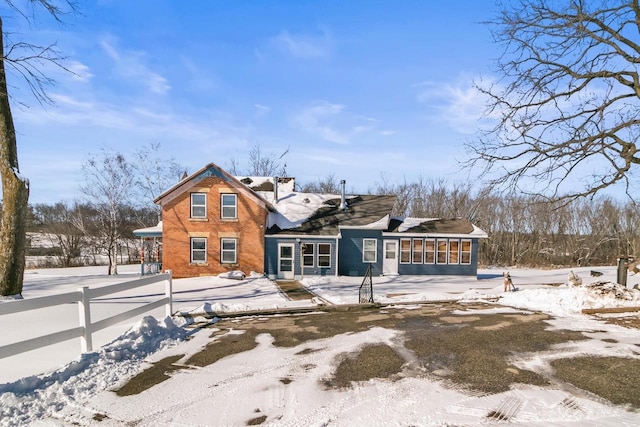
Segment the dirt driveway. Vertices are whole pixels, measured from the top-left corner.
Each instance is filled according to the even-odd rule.
[[[341,334],[358,332],[377,327],[400,331],[400,340],[365,345],[354,352],[341,354],[335,358],[333,374],[324,378],[320,386],[328,390],[349,389],[355,382],[378,378],[394,381],[409,377],[435,379],[445,382],[450,387],[476,395],[500,393],[520,384],[567,390],[577,396],[590,395],[637,411],[640,407],[640,361],[636,358],[602,357],[554,358],[551,369],[537,371],[521,368],[517,362],[536,354],[550,354],[560,345],[595,339],[580,332],[550,329],[547,315],[533,312],[501,310],[486,304],[441,304],[407,308],[363,308],[337,309],[317,314],[226,319],[216,323],[212,342],[178,366],[172,365],[179,357],[164,360],[132,379],[117,391],[118,395],[125,396],[139,393],[169,378],[172,370],[208,366],[227,356],[251,350],[257,346],[256,336],[267,333],[272,335],[274,347],[291,348]],[[508,420],[514,413],[498,410],[485,414],[489,419]],[[259,424],[269,419],[267,414],[247,419],[247,424]],[[279,380],[285,385],[296,378],[284,377]],[[616,341],[604,339],[604,344],[615,347]]]

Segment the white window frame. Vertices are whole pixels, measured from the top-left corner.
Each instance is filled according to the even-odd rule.
[[[221,219],[238,219],[237,213],[238,209],[237,194],[233,193],[222,193],[220,197],[220,211]],[[225,204],[225,198],[230,197],[230,195],[233,199],[233,205]],[[233,208],[233,216],[229,215],[225,215],[225,208],[228,209]]]
[[[308,267],[306,268],[311,268],[315,267],[316,263],[315,258],[316,254],[315,247],[315,243],[303,243],[304,249],[302,252],[302,264],[303,268]],[[310,259],[311,260],[311,264],[306,264],[306,261]],[[309,248],[311,249],[309,253]]]
[[[317,266],[320,268],[331,268],[331,243],[317,243],[317,256],[316,254]],[[321,247],[322,247],[324,246],[328,247],[328,253],[321,253]],[[328,261],[328,265],[323,265],[323,261],[321,259],[325,259],[325,257]]]
[[[424,249],[424,258],[423,260],[425,264],[435,264],[436,260],[436,254],[437,252],[436,243],[435,239],[431,238],[427,238],[426,240],[425,238]],[[433,261],[427,261],[427,254],[429,254],[430,253],[433,257]],[[427,251],[428,243],[429,243],[433,244],[432,245],[432,251]]]
[[[190,218],[200,219],[207,218],[207,194],[205,193],[195,192],[190,194]],[[194,203],[194,196],[198,197],[199,196],[203,197],[204,203]],[[203,208],[203,214],[199,215],[194,213],[194,208]]]
[[[424,240],[420,238],[413,238],[411,244],[411,260],[413,264],[423,264],[424,262],[423,258],[424,256]],[[421,257],[420,262],[416,261],[414,256],[417,252],[419,252]],[[417,251],[415,246],[416,242],[420,242],[421,246],[420,250],[419,251]]]
[[[407,238],[402,238],[401,240],[400,238],[399,251],[399,260],[400,264],[409,264],[411,263],[412,253],[411,254],[412,248],[411,239]],[[409,254],[408,259],[408,261],[403,261],[403,253],[407,253]],[[407,249],[403,250],[403,242],[409,242],[408,245],[408,251]]]
[[[234,238],[220,238],[220,262],[223,264],[237,264],[238,239]],[[233,253],[233,261],[227,260],[224,259],[224,255],[229,252]],[[224,249],[225,242],[233,242],[234,246],[233,249]]]
[[[377,249],[378,239],[364,238],[362,246],[362,263],[377,263]],[[373,250],[373,260],[367,260],[366,254],[368,253],[370,254]],[[367,248],[367,244],[373,242],[373,248]]]
[[[463,265],[469,265],[471,264],[472,252],[472,240],[470,239],[461,239],[460,244],[460,264]],[[469,250],[467,251],[463,251],[463,244],[468,242],[469,246]],[[463,262],[463,258],[464,260],[463,254],[468,254],[468,262]]]
[[[199,237],[192,237],[190,240],[190,262],[193,264],[203,264],[207,263],[207,249],[208,245],[207,238]],[[194,242],[198,241],[204,242],[204,249],[194,249]],[[194,259],[194,253],[204,253],[204,259],[200,260],[199,258],[198,260]]]
[[[437,239],[436,242],[436,263],[442,265],[447,264],[448,262],[448,252],[449,248],[448,241],[447,239]],[[444,241],[444,250],[440,252],[440,243]],[[442,253],[444,253],[444,262],[440,262],[440,256],[438,256]]]

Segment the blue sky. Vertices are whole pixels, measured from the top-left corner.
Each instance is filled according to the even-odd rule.
[[[31,180],[31,203],[49,203],[80,198],[81,165],[90,153],[98,154],[103,146],[129,155],[143,145],[160,142],[165,156],[173,158],[192,172],[212,161],[225,168],[233,157],[243,164],[248,151],[258,143],[264,153],[280,154],[289,148],[286,171],[300,182],[315,181],[333,173],[337,179],[346,179],[348,188],[359,192],[373,187],[383,174],[392,182],[441,177],[451,182],[468,179],[455,160],[464,158],[463,143],[473,136],[482,115],[483,103],[472,89],[473,79],[489,78],[500,49],[492,41],[489,27],[480,23],[495,16],[494,2],[380,1],[292,1],[288,2],[232,1],[104,0],[80,4],[82,14],[68,18],[64,27],[42,18],[37,26],[18,28],[19,20],[4,20],[5,30],[19,30],[26,39],[41,43],[54,42],[69,58],[67,64],[77,76],[51,70],[58,83],[48,90],[56,105],[40,107],[17,80],[10,80],[21,172]],[[27,103],[28,107],[17,106],[17,100]]]

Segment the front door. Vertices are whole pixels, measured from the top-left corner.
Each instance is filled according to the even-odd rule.
[[[278,249],[279,253],[278,260],[278,278],[285,279],[294,280],[294,252],[295,244],[279,244]]]
[[[383,275],[398,275],[398,242],[395,240],[384,240],[384,248],[383,271]]]

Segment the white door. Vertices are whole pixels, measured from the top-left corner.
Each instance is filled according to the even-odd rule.
[[[279,244],[278,251],[279,254],[278,259],[278,278],[293,280],[294,278],[294,252],[295,244]]]
[[[383,271],[383,275],[398,275],[398,242],[394,240],[384,240],[384,248]]]

